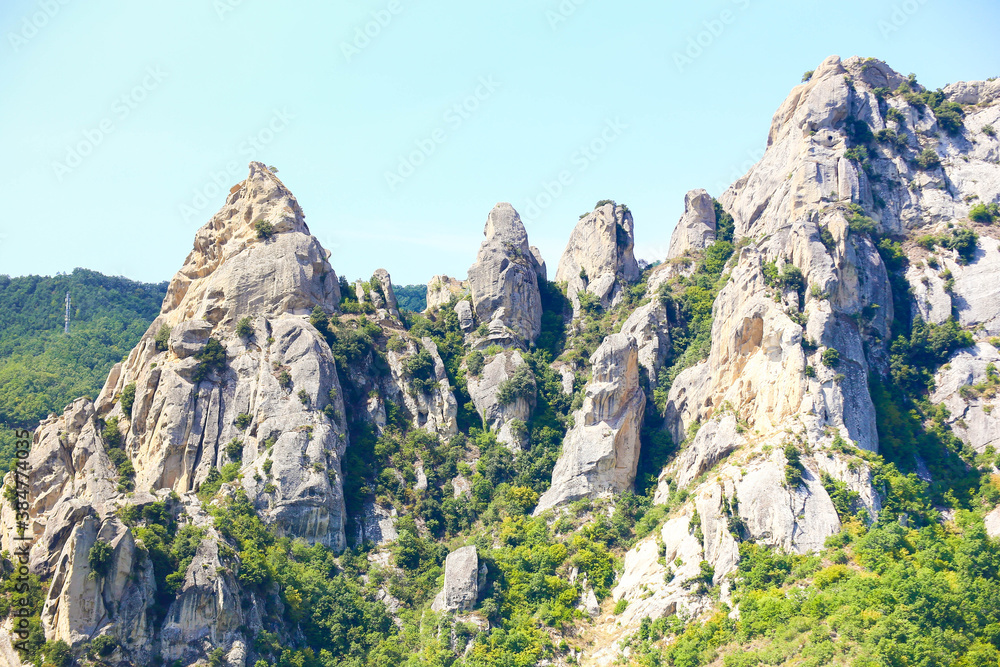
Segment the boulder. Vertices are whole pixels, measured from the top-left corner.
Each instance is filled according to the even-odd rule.
[[[476,546],[466,546],[450,553],[445,561],[444,585],[442,590],[435,598],[432,604],[432,610],[439,612],[471,611],[478,599],[480,591],[480,567]]]

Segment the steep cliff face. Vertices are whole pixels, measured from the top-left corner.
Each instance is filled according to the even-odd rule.
[[[583,217],[573,230],[556,272],[555,281],[567,283],[567,296],[573,304],[575,315],[579,314],[580,304],[579,293],[586,292],[606,308],[617,305],[621,299],[623,290],[639,278],[639,269],[633,253],[634,243],[634,222],[627,207],[617,205],[613,202],[605,202]]]
[[[77,644],[104,632],[113,636],[139,665],[156,653],[183,661],[198,656],[198,642],[245,648],[252,639],[234,602],[239,594],[232,574],[218,575],[218,536],[205,538],[161,627],[155,627],[150,608],[156,593],[148,551],[119,518],[121,507],[147,504],[174,494],[180,514],[208,519],[195,492],[214,479],[227,464],[239,471],[237,480],[263,518],[280,533],[342,550],[346,544],[344,499],[340,461],[348,444],[341,388],[333,356],[323,336],[302,317],[317,308],[333,313],[339,301],[339,282],[317,240],[310,235],[295,198],[265,166],[251,162],[248,179],[234,188],[222,210],[197,232],[194,249],[169,286],[162,312],[124,362],[115,366],[95,403],[83,398],[37,429],[30,457],[33,533],[42,536],[32,548],[32,569],[53,582],[42,617],[47,637]],[[98,541],[113,548],[109,573],[93,577],[88,557]]]
[[[469,269],[468,280],[476,318],[479,323],[488,325],[489,333],[485,339],[487,345],[495,343],[507,346],[514,344],[530,344],[537,338],[541,328],[541,299],[538,286],[539,275],[544,276],[544,268],[528,244],[527,234],[519,215],[510,204],[500,203],[491,211],[484,229],[485,240],[481,244],[476,261]]]
[[[669,553],[687,548],[691,557],[710,563],[716,581],[734,570],[738,557],[727,529],[715,536],[703,526],[724,525],[730,516],[738,516],[744,538],[802,553],[821,548],[826,537],[840,531],[840,520],[821,477],[826,475],[851,490],[872,517],[881,507],[865,462],[842,452],[841,441],[872,452],[879,451],[876,414],[868,384],[889,374],[887,348],[894,322],[918,316],[938,325],[953,316],[981,342],[974,350],[960,352],[939,374],[932,401],[948,406],[953,431],[980,451],[996,440],[991,408],[971,386],[977,383],[988,394],[988,370],[996,350],[985,342],[997,324],[993,288],[982,277],[998,273],[992,228],[968,220],[971,207],[999,199],[996,136],[980,129],[998,119],[991,86],[979,84],[949,86],[943,97],[966,102],[963,131],[955,133],[925,104],[896,90],[918,87],[879,61],[829,57],[776,112],[763,159],[719,198],[734,220],[736,249],[727,266],[728,279],[714,303],[710,351],[706,359],[679,373],[669,389],[665,425],[682,450],[662,473],[658,502],[667,502],[668,492],[689,491],[702,525],[700,544],[692,543],[682,517],[667,523],[659,537]],[[651,537],[630,551],[614,597],[629,600],[628,612],[607,632],[621,637],[645,615],[678,609],[699,610],[697,597],[663,580],[663,567],[651,562]],[[911,265],[906,275],[916,297],[903,312],[895,312],[890,277],[876,246],[877,235],[900,238]],[[963,228],[974,228],[980,239],[964,258],[946,240]],[[920,234],[939,235],[933,269],[925,264],[927,254],[910,239]],[[789,446],[802,469],[800,482],[786,482]]]
[[[625,334],[614,334],[607,337],[593,356],[591,379],[586,388],[582,406],[573,416],[574,426],[566,435],[561,454],[553,470],[551,486],[540,498],[535,509],[536,515],[560,504],[584,498],[606,497],[630,489],[635,478],[640,446],[639,437],[645,406],[645,397],[639,386],[638,348],[635,339]]]
[[[552,283],[513,206],[499,203],[488,216],[482,244],[465,282],[439,275],[430,281],[425,314],[400,312],[387,270],[354,285],[355,303],[340,305],[341,285],[290,191],[259,162],[196,236],[194,249],[171,283],[161,312],[127,359],[113,368],[97,400],[79,399],[36,429],[28,464],[29,566],[48,589],[39,618],[47,640],[65,640],[79,654],[103,635],[117,664],[250,664],[371,659],[393,664],[417,655],[488,664],[610,664],[635,647],[632,637],[665,616],[696,618],[740,599],[736,571],[746,544],[799,555],[817,552],[846,525],[856,531],[878,518],[901,529],[911,518],[889,500],[880,452],[912,464],[914,486],[941,470],[911,439],[930,427],[969,446],[963,457],[941,450],[950,467],[996,472],[1000,414],[993,410],[1000,383],[999,235],[1000,145],[991,127],[1000,121],[1000,82],[959,83],[932,94],[879,61],[830,57],[789,95],[774,117],[764,157],[715,201],[705,190],[689,191],[664,264],[642,269],[633,254],[634,224],[628,208],[606,201],[576,223]],[[926,413],[886,404],[893,383],[928,399]],[[14,505],[2,504],[0,547],[16,549]],[[985,532],[1000,534],[1000,514],[986,511]],[[14,664],[13,649],[0,638],[0,659]],[[926,502],[928,516],[955,516]]]

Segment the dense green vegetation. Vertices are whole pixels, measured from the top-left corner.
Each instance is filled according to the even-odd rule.
[[[105,275],[78,268],[72,274],[49,277],[30,276],[14,278],[0,275],[0,473],[6,471],[13,447],[12,427],[32,428],[50,413],[61,412],[64,406],[79,396],[96,397],[112,365],[128,354],[157,314],[166,291],[166,283],[151,285]],[[70,335],[63,334],[66,292],[72,300]]]
[[[771,664],[876,666],[941,665],[995,666],[1000,658],[1000,542],[986,538],[979,509],[959,511],[954,522],[941,525],[934,509],[916,502],[922,490],[889,466],[881,474],[887,477],[887,508],[872,526],[844,515],[845,530],[827,540],[826,550],[813,556],[785,555],[751,543],[742,543],[733,600],[740,612],[738,618],[727,615],[727,605],[708,620],[686,624],[677,617],[645,621],[630,643],[641,665],[670,665],[693,667],[719,660],[727,667],[739,667]],[[1000,479],[980,492],[973,506],[1000,499]]]
[[[393,285],[393,290],[396,297],[398,306],[400,310],[407,310],[415,312],[422,312],[426,307],[426,303],[427,285]]]

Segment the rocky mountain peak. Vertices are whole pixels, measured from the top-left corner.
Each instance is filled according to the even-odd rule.
[[[667,255],[667,260],[678,258],[691,251],[704,249],[713,243],[716,237],[716,214],[712,198],[705,189],[697,189],[688,192],[685,196],[684,203],[684,213],[672,233],[669,249]]]
[[[591,212],[582,217],[572,232],[556,271],[555,282],[567,282],[567,295],[574,305],[575,314],[579,314],[581,291],[591,294],[606,308],[616,305],[620,299],[624,286],[639,279],[639,269],[633,253],[634,243],[634,223],[631,213],[626,206],[618,205],[611,201],[603,201]]]
[[[250,162],[248,178],[232,189],[222,209],[196,232],[193,249],[169,285],[161,313],[169,326],[190,319],[204,319],[213,324],[230,323],[245,315],[308,314],[316,305],[328,312],[335,310],[340,298],[338,278],[327,260],[329,254],[310,233],[297,200],[273,172],[260,162]]]
[[[490,327],[489,342],[503,345],[533,342],[541,330],[541,299],[538,285],[539,275],[544,276],[544,269],[538,253],[529,246],[526,231],[517,211],[508,203],[499,203],[490,213],[484,228],[484,238],[477,255],[477,260],[468,271],[468,283],[472,297],[476,320]]]

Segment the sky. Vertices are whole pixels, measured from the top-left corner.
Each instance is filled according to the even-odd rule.
[[[1000,4],[993,0],[843,0],[835,5],[799,0],[722,0],[711,2],[576,0],[422,0],[267,1],[263,0],[174,0],[159,3],[100,0],[3,0],[0,6],[0,166],[0,275],[53,274],[81,267],[150,282],[168,281],[190,251],[195,231],[222,206],[229,188],[245,178],[251,158],[275,167],[304,210],[311,230],[329,250],[335,271],[353,280],[385,267],[397,284],[425,283],[435,273],[464,278],[478,248],[488,213],[498,201],[512,202],[553,273],[574,225],[600,199],[628,204],[636,224],[636,256],[652,261],[663,258],[688,189],[704,188],[717,197],[762,155],[773,113],[802,77],[830,55],[876,57],[930,88],[1000,75]]]

